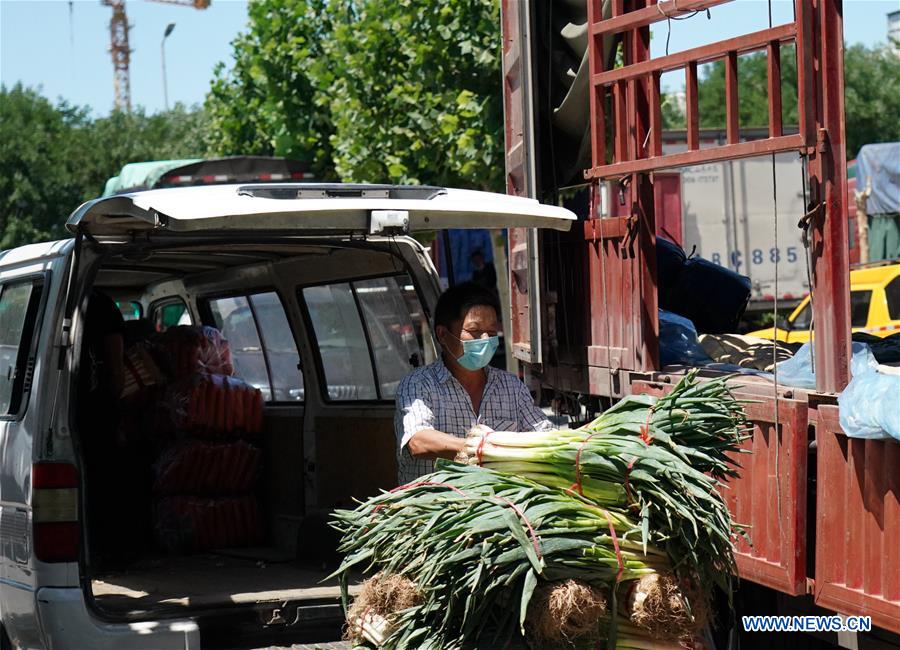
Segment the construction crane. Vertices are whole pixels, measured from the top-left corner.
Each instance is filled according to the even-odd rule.
[[[118,109],[131,112],[130,90],[130,55],[132,51],[129,46],[129,28],[125,7],[125,0],[101,0],[102,5],[112,7],[112,16],[110,22],[110,32],[111,38],[110,51],[113,63],[114,77],[115,105]],[[205,9],[211,4],[211,0],[150,0],[156,2],[194,7],[199,10]]]

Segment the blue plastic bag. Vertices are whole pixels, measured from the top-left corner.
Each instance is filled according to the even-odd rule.
[[[816,383],[811,360],[812,347],[810,343],[804,343],[792,358],[777,364],[777,378],[779,384],[798,388],[815,389]],[[866,344],[858,342],[852,342],[851,376],[856,376],[867,372],[877,367],[877,362]]]
[[[699,342],[697,330],[689,319],[665,310],[659,309],[659,329],[660,361],[663,366],[676,364],[680,365],[705,366],[713,361],[705,351]]]
[[[838,398],[840,424],[845,434],[850,437],[876,439],[881,439],[891,437],[900,440],[900,375],[884,374],[874,369],[869,369],[865,372],[855,375],[851,381]]]

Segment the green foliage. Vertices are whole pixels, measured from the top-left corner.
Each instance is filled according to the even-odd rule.
[[[738,58],[739,100],[739,122],[742,127],[768,127],[768,96],[767,57],[765,51]],[[701,128],[724,128],[726,124],[725,87],[725,62],[720,60],[706,66],[702,69],[698,92],[698,98]],[[782,48],[782,94],[783,100],[782,121],[785,126],[798,124],[797,111],[797,71],[796,56],[793,48]]]
[[[91,119],[88,110],[63,103],[55,106],[35,90],[17,85],[11,88],[0,87],[0,248],[4,249],[27,243],[65,237],[64,223],[70,212],[82,202],[100,195],[107,178],[116,174],[124,164],[135,161],[200,156],[204,152],[203,134],[205,122],[202,112],[178,106],[172,111],[149,116],[140,111],[130,114],[115,112],[105,118]]]
[[[855,158],[861,146],[870,143],[900,141],[900,121],[897,117],[900,106],[900,58],[888,47],[867,48],[861,45],[854,45],[845,50],[845,112],[847,116],[846,133],[847,157]]]
[[[321,101],[330,108],[335,128],[334,155],[337,172],[345,180],[420,183],[502,189],[502,118],[499,55],[499,4],[488,0],[406,0],[402,2],[360,1],[357,12],[345,12],[342,20],[334,19],[334,29],[320,73]]]
[[[900,88],[900,58],[885,46],[868,47],[858,44],[845,49],[845,83],[846,149],[848,158],[854,158],[863,144],[900,140],[900,121],[884,118],[896,114]],[[767,127],[768,121],[767,56],[762,52],[738,58],[739,94],[740,127]],[[703,67],[699,84],[699,107],[701,128],[725,128],[725,70],[723,61],[718,61]],[[794,48],[782,48],[782,69],[783,125],[794,125],[798,123],[797,102],[797,63]],[[663,107],[663,118],[667,128],[684,128],[684,115],[668,101]]]
[[[219,68],[207,103],[214,149],[220,153],[272,153],[308,159],[320,177],[336,176],[346,181],[429,183],[502,190],[502,115],[499,58],[500,42],[499,5],[491,0],[405,0],[394,2],[375,0],[261,0],[250,5],[250,30],[235,41],[233,69]]]
[[[329,107],[323,107],[318,80],[325,58],[324,49],[331,37],[331,3],[327,0],[262,0],[248,4],[249,26],[233,43],[234,66],[228,70],[222,63],[217,67],[206,105],[209,122],[209,148],[211,153],[222,155],[274,155],[309,161],[320,179],[334,179],[331,138],[333,130]]]

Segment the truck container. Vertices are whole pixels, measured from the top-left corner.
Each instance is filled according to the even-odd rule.
[[[661,57],[650,58],[650,25],[715,7],[728,0],[690,0],[677,4],[652,0],[563,2],[502,1],[507,192],[564,204],[580,216],[570,232],[510,231],[510,260],[513,355],[536,390],[578,419],[628,394],[667,392],[686,368],[660,366],[656,254],[656,237],[679,225],[671,213],[673,187],[680,188],[682,203],[715,203],[711,222],[696,222],[700,234],[691,236],[682,211],[681,242],[690,250],[692,236],[707,257],[753,265],[754,251],[761,251],[759,270],[778,278],[779,292],[759,281],[758,297],[783,296],[781,284],[800,292],[805,278],[795,279],[790,260],[808,261],[813,294],[816,390],[798,390],[774,382],[733,378],[734,391],[753,402],[746,408],[753,427],[739,478],[729,483],[725,496],[737,522],[750,526],[752,544],[737,545],[741,589],[737,592],[736,613],[871,615],[873,632],[819,635],[819,639],[740,634],[741,647],[794,647],[819,641],[853,647],[900,647],[900,581],[896,540],[900,534],[898,442],[848,439],[837,420],[837,398],[849,379],[850,337],[849,274],[850,245],[844,136],[842,6],[840,0],[795,0],[793,21]],[[740,92],[739,57],[758,50],[766,53],[770,123],[757,140],[742,137],[738,111]],[[692,194],[703,170],[737,180],[731,200],[769,203],[764,231],[741,235],[719,212],[723,191]],[[703,146],[699,121],[698,66],[724,60],[726,127],[722,138]],[[672,70],[686,75],[686,146],[668,148],[662,129],[660,77]],[[797,97],[781,96],[781,51],[793,47],[797,54]],[[782,102],[796,102],[799,122],[795,130],[782,125]],[[705,244],[713,240],[728,244],[720,249]],[[800,198],[793,179],[803,179]],[[773,197],[773,174],[779,191]]]

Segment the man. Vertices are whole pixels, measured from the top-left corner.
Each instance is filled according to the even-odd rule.
[[[486,262],[484,254],[481,249],[476,249],[471,255],[471,261],[474,269],[472,274],[471,281],[475,284],[495,292],[497,288],[497,277],[494,265],[490,262]]]
[[[413,371],[400,382],[396,398],[395,428],[399,452],[398,479],[400,484],[405,484],[433,470],[434,458],[452,459],[465,450],[465,435],[478,424],[494,430],[525,431],[552,429],[552,425],[534,402],[525,385],[514,375],[488,365],[498,346],[499,306],[494,293],[473,283],[464,283],[449,289],[439,298],[434,317],[435,334],[443,351],[437,361]]]

